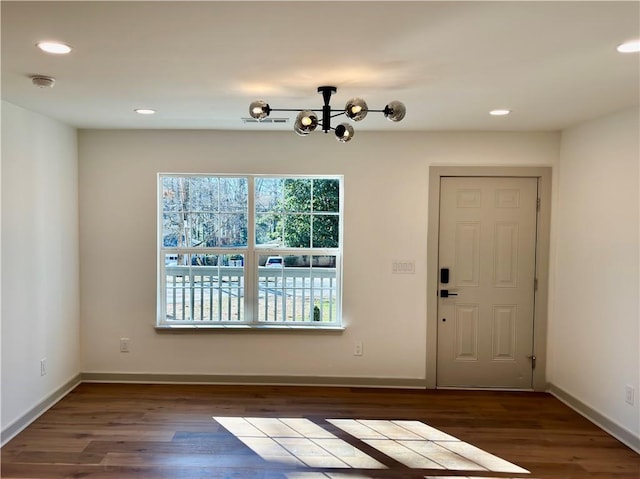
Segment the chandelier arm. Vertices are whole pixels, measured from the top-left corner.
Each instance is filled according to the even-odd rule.
[[[306,108],[302,109],[282,109],[270,108],[271,113],[272,112],[299,112],[307,110],[315,112],[320,112],[323,110],[321,109],[310,109]]]
[[[315,112],[321,112],[324,110],[321,108],[316,109],[312,108],[286,109],[274,108],[270,108],[269,112],[298,112],[307,110]],[[345,114],[344,110],[335,109],[331,109],[330,112],[336,114],[331,116],[334,117],[339,116]],[[369,112],[377,113],[375,112],[383,113],[387,110],[383,109],[368,109],[368,113]]]

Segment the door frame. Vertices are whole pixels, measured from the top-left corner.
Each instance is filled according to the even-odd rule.
[[[548,304],[550,225],[551,211],[551,189],[552,167],[500,167],[430,166],[429,173],[427,253],[427,323],[426,354],[426,389],[433,389],[437,388],[437,351],[438,303],[437,299],[439,282],[438,269],[439,254],[438,247],[439,237],[440,185],[442,177],[522,177],[537,178],[540,203],[538,218],[536,245],[536,261],[535,270],[537,282],[534,304],[533,348],[536,359],[532,385],[534,391],[547,391],[546,370],[546,348]]]

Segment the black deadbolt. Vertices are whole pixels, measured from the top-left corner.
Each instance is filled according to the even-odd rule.
[[[449,283],[449,268],[441,268],[440,271],[440,283],[445,284]]]

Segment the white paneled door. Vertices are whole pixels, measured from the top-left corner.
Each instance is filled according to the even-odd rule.
[[[440,191],[438,321],[437,364],[437,387],[444,387],[532,389],[533,363],[533,336],[538,182],[536,178],[494,177],[442,177]]]

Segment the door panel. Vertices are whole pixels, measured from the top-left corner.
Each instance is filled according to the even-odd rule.
[[[479,256],[480,252],[479,248],[480,244],[480,223],[469,223],[461,222],[456,225],[456,235],[454,264],[458,265],[456,274],[457,280],[457,286],[478,286],[480,260]]]
[[[478,358],[478,310],[477,305],[456,305],[455,310],[456,352],[455,359],[459,361],[476,361]]]
[[[516,307],[512,305],[508,306],[503,305],[501,306],[494,306],[493,311],[493,360],[515,360],[516,342]]]
[[[449,268],[450,275],[448,284],[440,284],[440,290],[447,289],[452,295],[438,299],[437,387],[475,387],[527,389],[532,387],[532,370],[530,358],[533,348],[534,290],[537,213],[537,178],[447,177],[441,179],[439,239],[439,268]]]

